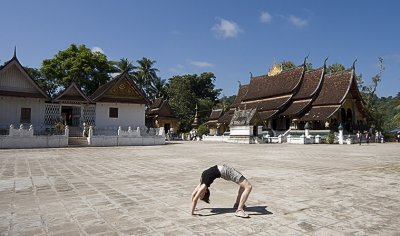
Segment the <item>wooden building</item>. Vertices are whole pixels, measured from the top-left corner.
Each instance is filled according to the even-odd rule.
[[[236,119],[234,114],[246,110],[255,110],[256,114],[249,112],[246,114],[253,114],[255,119],[251,118],[251,125],[258,127],[262,126],[262,130],[269,130],[276,134],[282,133],[290,129],[304,129],[304,125],[308,122],[312,129],[337,130],[340,123],[344,128],[345,132],[352,132],[358,130],[365,130],[367,123],[367,117],[363,107],[363,101],[357,86],[354,63],[350,69],[332,74],[327,74],[325,62],[321,68],[310,70],[306,70],[306,60],[304,64],[288,70],[282,70],[281,65],[274,65],[270,70],[268,74],[249,78],[251,79],[248,85],[240,85],[236,99],[228,111],[219,118],[218,122],[225,124],[235,125],[232,118]],[[255,128],[253,132],[256,136],[259,129]],[[235,116],[243,120],[242,114]]]
[[[225,123],[221,122],[219,122],[219,120],[223,114],[223,109],[213,109],[209,117],[209,119],[207,123],[206,121],[206,125],[209,130],[209,135],[222,135],[225,131],[227,127],[227,126]]]
[[[164,98],[156,98],[154,101],[147,110],[146,113],[146,124],[148,127],[157,128],[164,127],[164,129],[166,133],[172,129],[173,133],[177,131],[179,127],[179,121],[175,114],[168,103],[168,101],[163,99]]]

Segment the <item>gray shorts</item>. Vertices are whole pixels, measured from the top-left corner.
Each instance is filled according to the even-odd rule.
[[[232,181],[238,184],[242,178],[245,179],[245,177],[238,171],[232,167],[229,166],[224,164],[222,169],[221,172],[221,178],[226,179],[224,180]]]

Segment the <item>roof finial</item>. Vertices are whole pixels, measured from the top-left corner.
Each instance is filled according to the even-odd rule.
[[[241,83],[238,79],[239,89],[241,87]]]
[[[253,77],[253,76],[252,72],[248,72],[250,73],[250,79],[254,78]]]
[[[305,57],[304,62],[303,64],[306,65],[306,62],[310,54],[309,52],[308,55]]]
[[[356,63],[358,59],[356,58],[353,63],[352,66],[353,71],[355,68],[355,63]]]
[[[14,50],[13,58],[16,58],[16,47],[15,45]]]
[[[326,67],[326,63],[329,57],[326,57],[325,61],[324,59],[324,69]]]

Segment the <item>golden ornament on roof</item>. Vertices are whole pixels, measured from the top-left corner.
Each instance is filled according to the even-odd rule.
[[[274,63],[271,68],[270,68],[268,72],[268,76],[273,76],[281,73],[283,69],[282,70],[282,66],[283,65]]]

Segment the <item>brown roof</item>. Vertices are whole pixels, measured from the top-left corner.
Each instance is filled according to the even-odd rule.
[[[235,109],[232,109],[231,107],[231,109],[224,113],[218,120],[219,123],[223,123],[228,124],[230,123],[232,118],[234,114]]]
[[[291,97],[291,95],[285,95],[287,96],[275,97],[266,99],[251,101],[253,102],[244,102],[240,105],[240,109],[246,109],[255,108],[259,111],[276,110],[280,108],[290,101]]]
[[[128,103],[143,104],[147,104],[150,102],[143,93],[137,86],[133,80],[126,71],[121,74],[104,85],[100,87],[90,96],[90,100],[94,102],[115,102]]]
[[[303,79],[298,91],[293,98],[294,99],[296,100],[305,99],[312,97],[317,91],[322,81],[324,73],[324,67],[319,69],[305,72]]]
[[[302,112],[309,108],[313,100],[314,95],[318,92],[321,86],[324,74],[324,66],[322,68],[305,72],[299,89],[292,99],[289,106],[279,115],[288,116],[298,115]]]
[[[58,95],[53,101],[58,102],[62,100],[65,101],[75,101],[88,102],[90,101],[88,97],[81,91],[75,83],[76,82],[72,82],[71,85]]]
[[[163,98],[156,98],[150,106],[150,109],[153,109],[160,108],[163,102]]]
[[[272,76],[265,75],[252,78],[249,85],[248,91],[242,100],[245,101],[254,100],[272,97],[291,93],[299,86],[304,70],[304,66],[301,66],[286,70],[279,74]]]
[[[221,109],[215,109],[217,110],[212,110],[211,114],[210,115],[209,120],[218,120],[221,116],[223,114],[223,110]]]
[[[239,107],[240,104],[243,98],[246,94],[248,91],[249,85],[240,85],[237,96],[236,97],[233,103],[232,103],[230,107],[233,108]]]
[[[0,73],[13,65],[16,65],[21,71],[25,76],[27,79],[28,77],[28,82],[35,88],[37,92],[31,93],[33,92],[24,92],[20,91],[20,92],[8,90],[2,90],[0,91],[0,95],[7,96],[25,97],[40,98],[44,98],[44,99],[49,101],[51,99],[50,98],[46,93],[36,82],[29,74],[21,64],[17,58],[14,51],[14,57],[8,61],[2,66],[0,68]]]
[[[153,117],[155,116],[160,117],[177,118],[175,114],[169,105],[167,101],[162,99],[163,98],[158,98],[154,100],[149,109],[147,109],[146,114],[149,117]]]
[[[326,75],[322,84],[321,90],[318,96],[314,102],[313,101],[313,106],[315,106],[341,104],[345,98],[349,90],[353,77],[353,70],[348,70],[341,72],[330,75]]]
[[[324,80],[323,78],[322,86],[317,98],[313,102],[311,108],[300,120],[325,120],[331,117],[341,106],[346,97],[349,92],[354,79],[354,70],[346,70],[344,71],[329,75],[325,75]]]
[[[300,120],[308,121],[319,120],[325,120],[331,117],[340,107],[340,105],[334,105],[330,106],[312,107],[310,111],[305,114]]]
[[[266,120],[270,118],[278,112],[280,110],[270,110],[268,111],[258,112],[259,116],[261,119],[262,120]]]
[[[313,99],[306,99],[308,100],[303,100],[295,101],[284,111],[279,115],[281,115],[285,116],[294,115],[301,113],[307,106],[311,104],[312,100]]]

